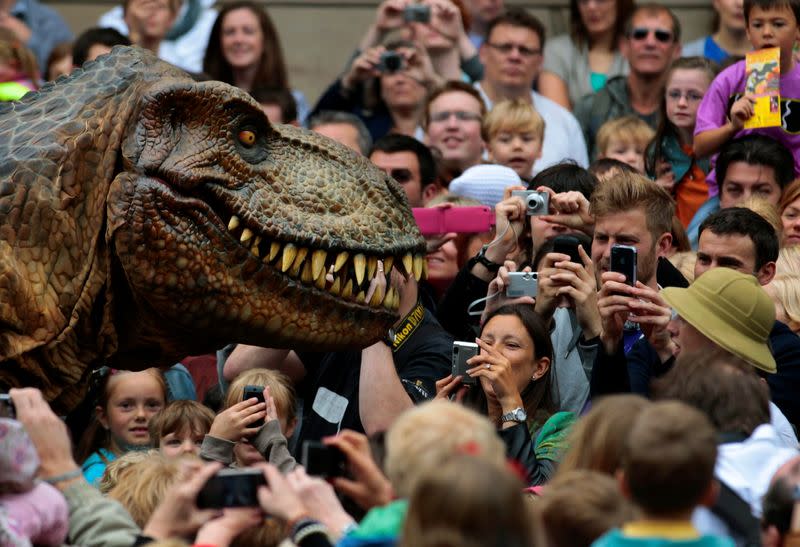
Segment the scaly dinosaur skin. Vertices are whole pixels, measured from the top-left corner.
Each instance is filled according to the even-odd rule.
[[[424,243],[415,226],[402,188],[364,158],[326,138],[288,126],[271,126],[258,106],[245,92],[219,82],[194,83],[185,73],[136,48],[116,48],[111,54],[17,102],[0,107],[0,385],[40,387],[58,410],[69,410],[83,398],[90,369],[103,364],[128,370],[170,364],[186,355],[204,353],[232,341],[263,345],[328,349],[368,345],[382,337],[395,319],[399,298],[395,290],[366,304],[363,297],[380,259],[388,259],[387,267],[421,276]],[[333,284],[324,274],[336,269]]]

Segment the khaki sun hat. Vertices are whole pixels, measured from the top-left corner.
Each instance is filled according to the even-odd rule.
[[[756,367],[770,373],[776,373],[776,364],[767,342],[775,321],[775,309],[772,301],[753,275],[747,275],[729,268],[720,267],[709,270],[693,282],[689,288],[667,287],[660,292],[664,300],[688,323],[719,346],[749,362]]]

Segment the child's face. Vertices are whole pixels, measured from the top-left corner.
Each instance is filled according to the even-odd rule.
[[[159,450],[165,457],[174,458],[189,454],[199,456],[200,450],[204,437],[203,433],[193,431],[193,429],[187,427],[180,431],[169,433],[160,438],[159,443]]]
[[[521,132],[501,131],[491,138],[489,142],[489,157],[495,163],[506,166],[512,169],[523,179],[527,179],[531,177],[534,163],[541,155],[542,142],[540,137],[533,132]]]
[[[713,0],[713,6],[719,15],[721,25],[732,30],[737,30],[740,32],[745,29],[745,25],[743,7],[743,0]]]
[[[603,157],[615,159],[627,164],[634,168],[642,174],[644,171],[644,154],[646,143],[637,143],[619,140],[620,139],[611,139],[607,148],[600,156]]]
[[[787,4],[768,8],[762,8],[758,6],[751,7],[747,28],[747,36],[755,50],[772,47],[779,47],[781,51],[781,58],[785,59],[793,54],[793,47],[798,37],[798,23],[792,10]]]
[[[710,84],[709,79],[705,71],[697,69],[677,69],[672,72],[666,88],[666,111],[668,120],[678,128],[692,131],[695,126],[697,110],[702,99]]]
[[[171,27],[174,22],[176,14],[172,9],[169,0],[131,0],[128,4],[126,11],[125,18],[128,25],[136,29],[137,33],[141,34],[142,38],[149,39],[163,39]]]
[[[112,453],[120,454],[134,448],[151,445],[148,427],[150,419],[165,405],[165,397],[161,383],[149,372],[124,372],[116,375],[109,379],[108,388],[110,395],[106,408],[97,407],[98,418],[101,424],[110,432]]]

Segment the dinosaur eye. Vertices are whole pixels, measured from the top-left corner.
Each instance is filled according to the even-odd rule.
[[[249,130],[241,130],[238,134],[238,139],[244,146],[248,147],[252,147],[256,142],[256,132]]]

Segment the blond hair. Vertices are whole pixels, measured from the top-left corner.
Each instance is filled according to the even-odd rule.
[[[119,472],[117,484],[107,493],[108,498],[116,500],[125,508],[139,527],[143,528],[169,488],[178,481],[180,470],[180,461],[166,458],[157,452],[144,459],[134,463]]]
[[[151,456],[159,453],[158,450],[152,449],[147,450],[136,450],[127,452],[107,464],[103,475],[98,485],[99,490],[102,494],[106,494],[118,484],[120,477],[129,467],[147,459]]]
[[[284,417],[289,424],[296,418],[296,407],[295,392],[290,380],[286,375],[278,371],[261,368],[254,368],[241,373],[229,386],[224,401],[223,408],[227,409],[243,400],[243,390],[245,386],[250,385],[269,387],[276,406],[279,416]]]
[[[794,246],[782,247],[779,252],[778,260],[776,262],[776,274],[783,274],[800,276],[800,245],[796,245]]]
[[[627,144],[641,145],[643,149],[653,138],[656,133],[650,126],[638,117],[634,115],[630,115],[610,120],[601,125],[596,136],[596,149],[599,156],[605,156],[612,141],[618,141]]]
[[[671,233],[675,211],[675,202],[668,192],[642,175],[634,173],[621,172],[604,181],[598,185],[592,195],[590,207],[592,215],[597,219],[618,213],[627,212],[640,208],[644,210],[648,229],[652,236],[654,245],[662,234]]]
[[[668,258],[674,267],[677,268],[687,281],[691,284],[694,280],[694,269],[697,258],[696,252],[692,251],[685,251],[676,253]]]
[[[458,452],[468,452],[500,467],[505,466],[505,448],[494,427],[487,418],[458,404],[442,400],[433,400],[410,409],[399,416],[389,430],[386,437],[386,450],[385,471],[399,498],[409,497],[421,475],[428,469],[436,469]]]
[[[534,133],[541,141],[544,135],[545,121],[532,105],[520,99],[504,100],[497,102],[485,116],[481,128],[482,138],[487,143],[501,132]]]
[[[211,410],[200,403],[190,400],[177,400],[170,403],[151,418],[148,427],[152,446],[159,448],[161,438],[172,433],[180,434],[186,431],[193,435],[202,436],[208,433],[216,415]]]
[[[764,218],[774,229],[779,240],[781,239],[783,228],[782,221],[777,207],[773,204],[761,198],[752,196],[736,206],[747,208]]]
[[[779,274],[774,277],[769,284],[765,286],[766,291],[772,298],[774,302],[782,308],[792,330],[796,332],[800,326],[800,276],[795,275]]]

